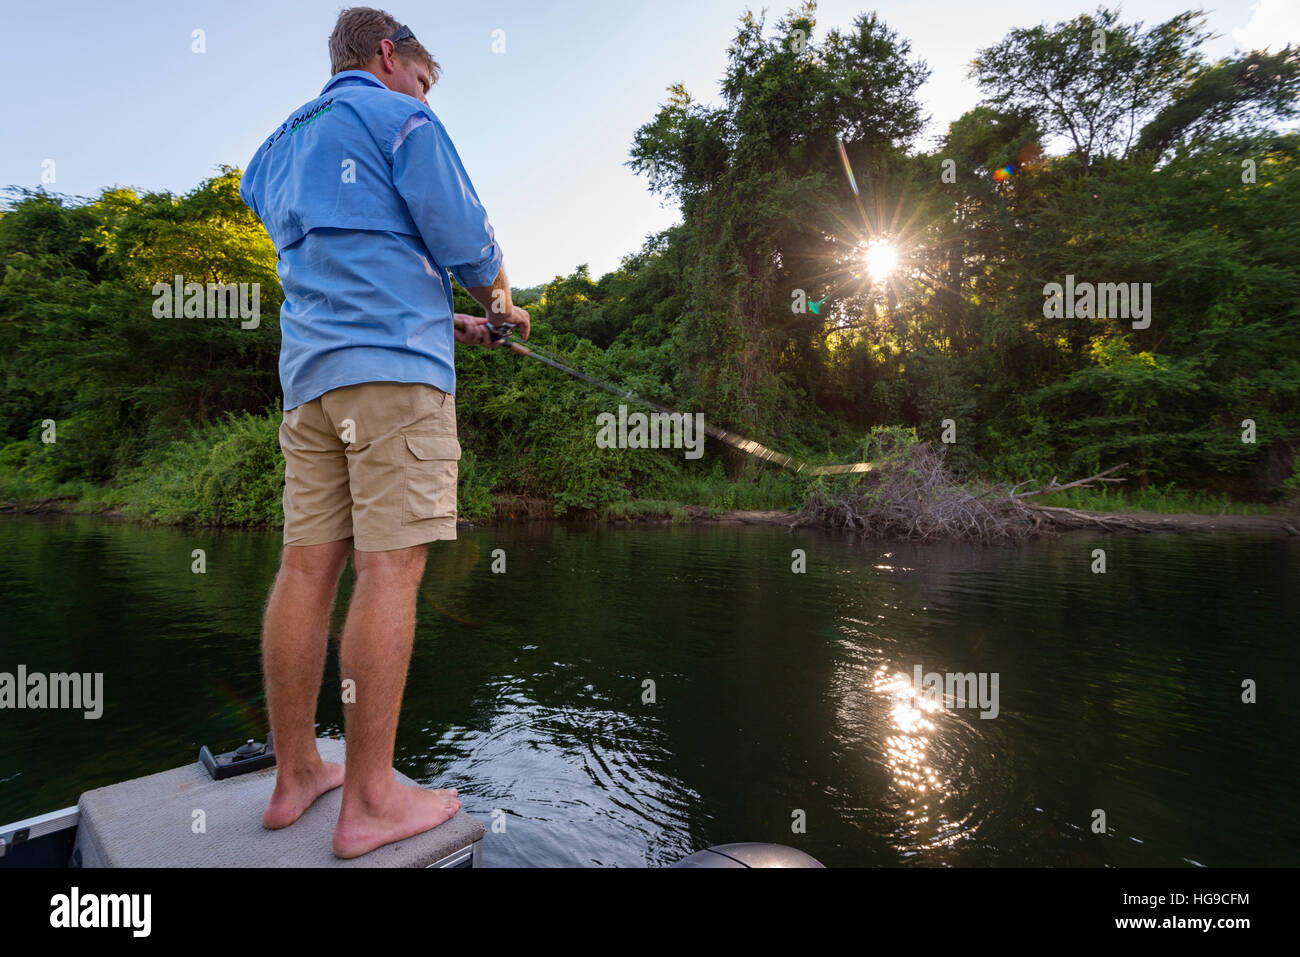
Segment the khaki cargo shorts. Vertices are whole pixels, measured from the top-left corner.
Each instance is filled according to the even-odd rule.
[[[335,389],[284,413],[278,436],[286,464],[284,497],[284,544],[301,546],[319,544],[352,537],[357,551],[383,551],[456,538],[458,462],[461,452],[457,436],[454,397],[429,384],[369,382]]]

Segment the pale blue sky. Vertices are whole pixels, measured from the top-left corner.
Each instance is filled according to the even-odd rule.
[[[728,45],[742,11],[763,6],[743,0],[476,0],[472,4],[391,0],[384,8],[410,26],[444,69],[428,100],[450,132],[498,234],[513,286],[534,285],[589,262],[594,277],[617,266],[620,257],[639,248],[645,236],[679,219],[675,207],[663,207],[624,163],[635,129],[653,117],[670,84],[682,82],[696,99],[716,103]],[[10,77],[9,94],[0,103],[0,185],[39,186],[43,160],[55,160],[55,192],[91,196],[109,184],[186,192],[223,162],[243,167],[260,141],[295,107],[316,95],[329,76],[327,41],[341,2],[246,2],[48,0],[37,5],[0,5],[0,54]],[[849,27],[854,14],[874,8],[934,70],[921,95],[931,119],[927,142],[980,98],[965,72],[977,49],[996,41],[1011,27],[1066,19],[1096,7],[1096,2],[981,3],[962,0],[869,3],[865,0],[821,0],[817,32]],[[1300,40],[1300,2],[1293,0],[1206,3],[1209,28],[1223,35],[1208,48],[1210,55]],[[1192,4],[1178,0],[1124,2],[1124,18],[1156,23]],[[206,53],[191,52],[194,29],[206,31]],[[492,33],[505,30],[506,53],[492,53]],[[769,27],[789,8],[780,2],[767,6]]]

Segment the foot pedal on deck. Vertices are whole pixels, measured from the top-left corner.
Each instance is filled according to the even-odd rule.
[[[222,780],[242,774],[272,766],[276,763],[272,737],[269,733],[265,744],[258,744],[254,739],[250,739],[243,745],[233,751],[214,756],[206,744],[200,748],[199,762],[214,780]]]

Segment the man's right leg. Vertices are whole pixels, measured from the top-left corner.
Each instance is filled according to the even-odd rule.
[[[392,766],[397,721],[413,642],[416,599],[427,552],[427,544],[386,551],[354,552],[355,583],[341,640],[340,655],[341,677],[354,680],[355,703],[344,702],[346,757],[341,811],[333,840],[334,853],[341,858],[357,857],[378,847],[422,833],[451,818],[462,806],[455,789],[429,789],[398,784]]]

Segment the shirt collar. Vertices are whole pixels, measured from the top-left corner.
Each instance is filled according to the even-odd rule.
[[[355,80],[377,87],[384,87],[383,83],[373,74],[365,70],[347,70],[334,75],[321,90],[321,96],[330,89],[346,80],[348,81]]]

